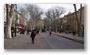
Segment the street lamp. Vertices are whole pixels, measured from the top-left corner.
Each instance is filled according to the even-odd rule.
[[[16,24],[17,12],[17,4],[15,4],[15,9],[16,7],[15,13],[16,11],[15,18],[15,38],[16,36]]]

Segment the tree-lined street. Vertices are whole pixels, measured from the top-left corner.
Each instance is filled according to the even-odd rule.
[[[5,14],[4,21],[4,48],[7,49],[84,49],[84,5],[82,4],[69,4],[71,5],[66,4],[40,4],[42,5],[38,4],[4,4],[4,16]],[[50,5],[50,7],[47,7],[48,6]],[[44,7],[45,5],[47,6],[45,7]],[[56,6],[57,5],[59,6]]]

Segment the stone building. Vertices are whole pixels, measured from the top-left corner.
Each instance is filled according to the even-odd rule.
[[[75,12],[71,13],[70,12],[62,18],[62,22],[63,30],[66,31],[72,31],[75,30],[73,31],[78,32],[78,27],[76,19]],[[82,27],[81,29],[83,30],[84,33],[84,7],[83,7],[76,12],[77,14],[79,24],[80,22]],[[80,11],[82,11],[81,16],[81,23],[80,20]]]

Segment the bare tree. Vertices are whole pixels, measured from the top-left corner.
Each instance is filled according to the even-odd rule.
[[[45,30],[48,30],[48,28],[50,25],[50,19],[47,17],[46,17],[43,19],[44,25]]]
[[[81,24],[82,20],[81,22],[82,18],[82,4],[80,4],[80,24],[79,22],[80,30],[80,36],[84,36],[84,32],[83,29],[84,29],[82,25]]]
[[[43,21],[41,20],[40,20],[35,23],[37,23],[36,26],[37,29],[43,29],[44,25]]]
[[[46,12],[46,15],[49,19],[50,17],[51,22],[53,22],[55,27],[57,33],[57,24],[56,26],[57,20],[55,20],[60,18],[60,17],[64,12],[64,8],[62,7],[57,7],[59,6],[55,7],[54,7],[50,9]]]
[[[27,9],[30,14],[30,18],[32,19],[33,23],[33,25],[34,29],[36,25],[35,25],[37,21],[39,21],[41,17],[42,12],[40,8],[38,6],[34,5],[27,5]]]
[[[27,15],[27,11],[22,7],[21,7],[18,12],[20,12],[23,17],[26,17]]]
[[[6,21],[7,19],[6,23],[5,36],[7,38],[12,38],[11,33],[11,27],[12,21],[14,14],[13,15],[14,11],[14,4],[8,5],[10,4],[6,4]]]
[[[80,17],[78,17],[77,14],[77,9],[76,11],[77,7],[76,9],[76,4],[73,4],[75,11],[76,18],[78,29],[78,34],[80,37],[83,33],[81,32],[84,31],[80,28],[82,28],[81,24],[82,14],[82,9],[80,11]],[[80,8],[82,8],[82,3],[81,5],[80,3]],[[80,18],[80,21],[79,19]]]

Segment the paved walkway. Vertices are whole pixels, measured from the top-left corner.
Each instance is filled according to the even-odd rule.
[[[84,37],[81,37],[77,35],[74,35],[74,36],[71,34],[59,33],[51,32],[54,34],[59,35],[65,38],[70,39],[76,41],[77,41],[84,44]]]
[[[32,45],[30,35],[21,34],[17,34],[17,37],[16,37],[9,39],[4,39],[4,49],[49,49],[50,48],[46,42],[42,37],[40,34],[36,36],[35,41],[34,45],[33,43]]]

